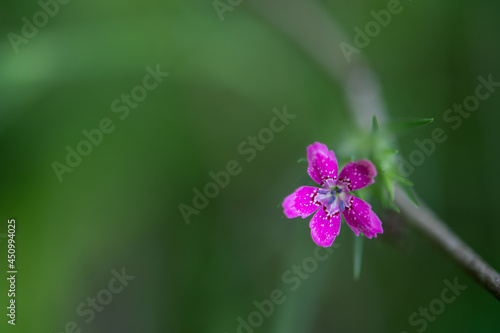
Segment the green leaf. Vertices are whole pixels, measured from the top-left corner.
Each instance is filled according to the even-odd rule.
[[[411,187],[412,186],[414,185],[413,182],[397,173],[393,172],[387,172],[388,175],[393,179],[399,182],[400,183]]]
[[[355,281],[359,280],[361,269],[362,264],[363,246],[364,237],[360,235],[361,236],[355,237],[354,244],[354,258],[353,273],[353,277]]]
[[[402,131],[403,130],[410,129],[423,126],[432,123],[434,120],[434,118],[414,118],[416,119],[405,120],[403,121],[393,122],[387,125],[387,130],[394,132]]]
[[[403,191],[414,204],[418,207],[419,207],[419,203],[411,187],[404,184],[401,184],[401,188]]]
[[[298,161],[297,159],[297,163],[307,162],[308,161],[306,157],[302,157],[304,158],[300,158]]]
[[[392,201],[388,201],[388,204],[389,208],[390,208],[395,211],[395,212],[400,213],[400,211],[399,207],[396,206]]]
[[[395,188],[394,183],[390,176],[386,173],[383,173],[382,176],[382,181],[384,186],[387,191],[388,194],[391,201],[394,201],[395,193]]]

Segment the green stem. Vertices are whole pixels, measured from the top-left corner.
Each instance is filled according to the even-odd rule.
[[[354,280],[358,281],[360,276],[361,270],[362,261],[363,247],[364,237],[361,235],[357,237],[355,237],[354,244],[354,273],[353,271]]]

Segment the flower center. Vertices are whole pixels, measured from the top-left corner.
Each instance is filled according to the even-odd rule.
[[[329,214],[333,214],[339,210],[342,211],[341,212],[345,210],[345,206],[346,192],[341,188],[334,186],[330,188],[326,188],[319,189],[316,196],[314,200],[324,206]]]

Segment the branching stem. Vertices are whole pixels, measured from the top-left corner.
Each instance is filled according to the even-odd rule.
[[[403,192],[399,190],[396,194],[396,198],[395,202],[400,209],[401,213],[410,224],[441,249],[470,274],[483,286],[498,299],[500,300],[500,274],[488,264],[473,250],[465,243],[430,209],[421,202],[418,208],[409,200]]]

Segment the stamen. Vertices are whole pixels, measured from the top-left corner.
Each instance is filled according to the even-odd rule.
[[[328,205],[332,205],[335,200],[336,197],[334,196],[332,196],[329,198]]]
[[[339,194],[343,192],[341,188],[339,188],[338,190],[337,188],[337,193],[339,193]]]
[[[342,200],[340,200],[340,209],[342,213],[345,209],[345,202]]]

